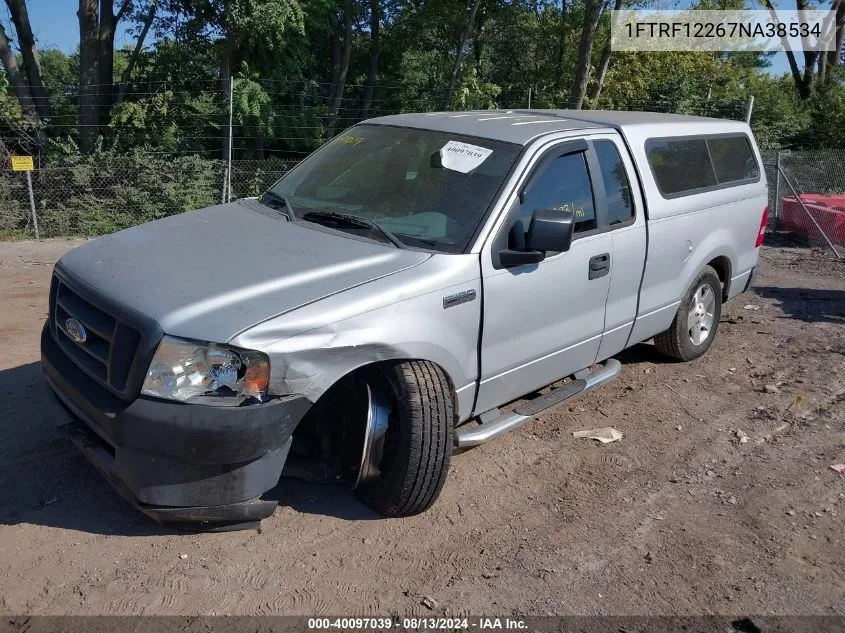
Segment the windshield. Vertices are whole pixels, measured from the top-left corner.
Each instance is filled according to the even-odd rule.
[[[327,212],[370,220],[371,225],[335,222],[332,227],[377,239],[372,222],[403,244],[456,253],[465,249],[515,161],[521,147],[515,144],[432,131],[376,125],[359,125],[348,130],[301,163],[273,186],[270,191],[288,201],[299,219],[323,223]]]

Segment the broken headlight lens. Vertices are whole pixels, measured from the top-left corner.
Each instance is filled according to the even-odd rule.
[[[142,394],[178,401],[201,399],[204,404],[233,405],[252,399],[262,401],[267,394],[270,370],[269,358],[261,352],[165,336],[160,343],[149,368],[142,389]]]

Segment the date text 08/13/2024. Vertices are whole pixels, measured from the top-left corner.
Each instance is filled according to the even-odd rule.
[[[307,624],[309,630],[349,629],[368,630],[380,630],[395,629],[419,631],[438,630],[526,630],[528,625],[524,620],[515,618],[481,617],[476,618],[418,617],[393,618],[389,617],[367,617],[353,618],[309,618]]]

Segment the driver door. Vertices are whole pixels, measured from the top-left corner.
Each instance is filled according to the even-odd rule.
[[[557,144],[542,154],[527,177],[514,192],[506,219],[482,260],[483,291],[484,295],[481,353],[481,377],[475,413],[487,411],[591,365],[596,360],[604,327],[606,302],[610,285],[612,260],[612,235],[606,231],[607,222],[603,188],[592,146],[583,141],[568,141]],[[550,253],[539,263],[506,268],[499,262],[498,253],[505,248],[525,248],[525,232],[535,209],[570,210],[575,216],[575,231],[570,249],[566,252]]]

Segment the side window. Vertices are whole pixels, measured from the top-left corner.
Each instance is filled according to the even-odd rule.
[[[608,222],[610,226],[627,222],[633,217],[633,203],[630,185],[623,162],[616,146],[611,140],[598,140],[593,143],[600,168],[604,187],[608,211]]]
[[[710,159],[706,142],[703,138],[697,139],[663,140],[650,140],[646,142],[647,157],[662,195],[672,195],[714,186],[717,182]]]
[[[734,137],[722,137],[708,138],[707,143],[719,184],[742,181],[756,180],[759,176],[759,169],[746,136],[736,136]]]
[[[542,172],[533,177],[524,196],[521,206],[521,217],[524,231],[528,230],[533,211],[537,209],[557,209],[563,211],[571,211],[575,217],[575,233],[584,232],[597,228],[592,188],[584,154],[579,152],[561,156],[541,167]]]
[[[690,195],[717,186],[734,186],[759,180],[760,172],[747,135],[716,135],[699,138],[651,139],[645,143],[647,156],[660,192],[664,196]]]

